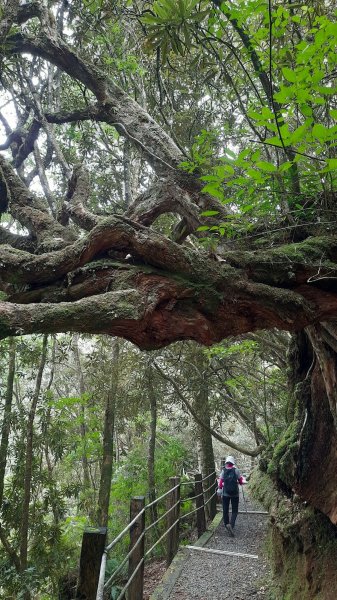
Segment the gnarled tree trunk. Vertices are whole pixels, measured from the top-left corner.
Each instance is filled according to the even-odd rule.
[[[337,545],[336,541],[337,509],[336,473],[337,465],[337,437],[333,381],[336,375],[337,359],[334,331],[329,326],[329,333],[324,325],[309,329],[294,338],[290,355],[293,402],[292,419],[287,430],[273,452],[260,461],[260,465],[265,473],[256,476],[253,485],[257,494],[271,511],[272,517],[270,552],[280,596],[298,597],[304,600],[315,598],[330,600],[334,598],[337,581],[335,566],[337,559]]]

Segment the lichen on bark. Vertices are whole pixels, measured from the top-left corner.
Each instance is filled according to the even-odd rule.
[[[276,600],[292,600],[296,598],[303,600],[334,600],[337,581],[337,573],[335,567],[337,559],[337,542],[336,529],[325,515],[314,509],[296,495],[290,498],[283,494],[269,475],[257,469],[251,478],[250,487],[252,492],[269,512],[270,520],[265,550],[272,568],[272,580],[267,584],[272,597]]]

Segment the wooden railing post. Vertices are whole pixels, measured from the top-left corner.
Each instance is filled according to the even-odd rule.
[[[78,585],[75,598],[83,600],[96,600],[96,596],[100,570],[102,556],[106,545],[107,527],[103,527],[101,528],[87,528],[83,534],[80,561]]]
[[[216,490],[216,476],[215,471],[209,469],[209,472],[204,474],[203,488],[204,490],[204,501],[206,514],[209,520],[213,520],[216,514],[216,496],[212,497]]]
[[[217,513],[217,493],[216,495],[217,490],[217,486],[216,473],[215,473],[209,478],[209,482],[208,486],[212,485],[210,492],[212,497],[210,501],[210,516],[212,520],[214,519]]]
[[[197,511],[196,514],[197,522],[198,538],[206,531],[206,522],[204,504],[203,490],[202,481],[202,475],[198,473],[199,474],[195,474],[195,484],[196,506]]]
[[[170,489],[175,487],[168,496],[167,505],[167,510],[171,509],[167,516],[167,529],[172,528],[168,533],[167,538],[167,566],[170,565],[179,547],[179,523],[178,521],[174,527],[171,526],[179,519],[180,509],[180,477],[172,477],[169,479],[170,485]]]
[[[135,575],[128,588],[127,597],[131,600],[143,600],[144,572],[144,561]],[[130,578],[136,569],[142,559],[144,559],[144,555],[145,535],[130,555],[129,560],[128,577]],[[130,529],[130,551],[132,550],[143,533],[145,528],[145,513],[143,512],[135,522]],[[143,496],[132,498],[130,504],[130,522],[141,512],[145,505],[145,497]]]

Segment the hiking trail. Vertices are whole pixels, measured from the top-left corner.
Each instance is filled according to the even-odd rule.
[[[245,600],[253,599],[260,600],[267,600],[267,589],[268,567],[264,552],[264,543],[267,530],[268,520],[268,514],[249,513],[260,509],[246,495],[248,513],[245,512],[245,507],[240,495],[240,510],[235,528],[235,537],[231,538],[223,525],[221,505],[217,505],[219,512],[214,521],[215,526],[211,535],[206,533],[207,541],[200,546],[181,548],[163,583],[151,597],[151,600]],[[240,556],[217,553],[220,552],[238,553]]]

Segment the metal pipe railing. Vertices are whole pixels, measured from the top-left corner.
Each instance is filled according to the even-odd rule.
[[[147,557],[152,551],[166,536],[179,522],[180,520],[180,518],[178,518],[162,535],[145,554],[145,557]]]
[[[113,581],[127,563],[135,549],[141,542],[144,538],[146,533],[154,527],[160,522],[180,504],[187,501],[192,501],[206,494],[214,487],[214,482],[202,492],[190,498],[180,499],[172,505],[172,506],[153,522],[146,527],[139,537],[137,541],[118,566],[110,576],[108,580],[104,583],[107,558],[108,552],[112,550],[116,545],[130,530],[142,514],[146,513],[150,508],[157,504],[175,491],[182,485],[194,485],[194,482],[187,481],[177,484],[159,497],[147,504],[114,539],[105,549],[102,556],[96,600],[103,600],[104,596],[104,591]],[[170,532],[181,521],[191,515],[196,513],[201,509],[196,507],[192,510],[180,516],[164,532],[146,552],[129,578],[118,596],[117,600],[121,600],[139,570],[147,557],[151,554],[154,549]],[[203,504],[202,508],[208,505],[216,495],[215,491]],[[215,471],[199,480],[205,483],[211,476],[215,477],[216,473]]]
[[[181,500],[179,500],[172,506],[162,515],[155,521],[148,526],[146,527],[145,531],[148,531],[157,524],[180,504]],[[176,488],[171,488],[174,489]]]
[[[115,570],[111,575],[108,581],[104,583],[104,588],[108,587],[108,585],[112,582],[115,577],[122,569],[142,540],[145,536],[145,530],[144,530],[132,548],[124,558],[122,562]]]
[[[171,492],[178,488],[181,484],[179,484],[171,488],[166,492],[163,494],[158,498],[157,498],[150,503],[145,506],[145,510],[149,509],[151,507],[160,501],[164,498],[168,496]]]
[[[143,565],[145,558],[142,558],[135,569],[125,585],[121,591],[119,595],[116,600],[120,600],[122,599],[124,595],[126,590],[127,590],[137,573],[141,566]]]
[[[110,551],[130,529],[132,527],[139,517],[139,516],[145,512],[145,508],[143,508],[140,512],[124,529],[106,548],[106,552]]]

